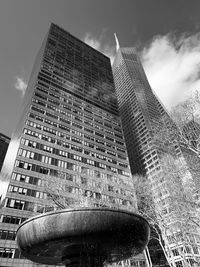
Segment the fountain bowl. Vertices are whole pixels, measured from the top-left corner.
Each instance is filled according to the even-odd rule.
[[[148,243],[150,232],[149,224],[143,217],[135,213],[127,211],[108,208],[79,208],[75,209],[66,209],[42,214],[29,219],[20,225],[17,231],[17,244],[23,256],[32,261],[43,264],[54,265],[79,266],[103,266],[104,262],[110,263],[120,261],[141,253]]]

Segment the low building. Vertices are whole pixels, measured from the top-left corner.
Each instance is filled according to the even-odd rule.
[[[7,136],[1,133],[0,134],[0,172],[4,161],[4,160],[7,150],[10,140],[11,139]]]

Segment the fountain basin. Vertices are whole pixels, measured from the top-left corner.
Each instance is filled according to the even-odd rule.
[[[106,262],[110,263],[122,260],[141,253],[147,245],[150,231],[148,222],[142,216],[128,211],[105,208],[80,208],[78,209],[66,209],[54,212],[45,213],[29,219],[19,226],[17,233],[17,243],[22,255],[31,260],[38,263],[53,265],[80,266],[84,266],[81,262],[85,262],[89,258],[101,263]],[[102,266],[100,263],[93,266]],[[84,265],[86,266],[92,265],[88,263]]]

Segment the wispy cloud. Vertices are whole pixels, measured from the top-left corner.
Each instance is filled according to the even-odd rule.
[[[102,39],[102,35],[98,38],[94,38],[96,37],[92,36],[92,34],[87,32],[85,35],[84,40],[85,44],[86,43],[92,47],[97,50],[100,50]]]
[[[110,58],[112,64],[114,59],[115,50],[114,46],[105,43],[105,36],[106,32],[105,30],[99,35],[101,36],[96,37],[92,35],[93,34],[87,32],[84,37],[83,41],[95,49],[101,52]]]
[[[14,86],[16,90],[17,89],[22,95],[23,96],[24,96],[27,86],[27,84],[24,79],[23,77],[16,76],[15,78],[15,82]]]
[[[168,109],[175,105],[182,100],[193,91],[200,90],[200,45],[199,47],[200,39],[200,34],[188,35],[184,34],[178,38],[171,33],[165,36],[159,36],[155,37],[148,47],[144,48],[141,54],[142,62],[149,81],[153,89]]]

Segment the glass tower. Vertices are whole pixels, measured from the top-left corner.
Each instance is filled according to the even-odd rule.
[[[1,174],[1,187],[2,199],[0,213],[0,266],[39,266],[23,258],[16,247],[15,237],[17,226],[28,218],[39,213],[55,210],[63,205],[70,206],[90,203],[94,206],[106,206],[132,210],[136,210],[136,202],[127,154],[115,92],[110,59],[73,36],[55,24],[51,24],[50,29],[44,41],[36,59],[24,99],[23,109],[20,121],[12,136],[11,141]],[[145,263],[143,254],[134,259],[128,261],[129,266],[137,261],[143,267]]]
[[[119,108],[121,115],[124,133],[128,150],[128,154],[131,164],[131,170],[133,174],[139,173],[140,174],[151,174],[160,169],[157,151],[152,144],[152,135],[158,121],[165,115],[167,120],[171,121],[166,111],[151,89],[139,58],[134,48],[120,48],[117,54],[114,62],[113,69],[116,92],[118,98]],[[178,145],[174,146],[177,154],[180,152]]]
[[[200,239],[198,227],[191,224],[185,233],[187,237],[187,242],[176,239],[176,242],[173,241],[173,234],[182,231],[180,228],[182,218],[177,215],[181,212],[174,207],[173,197],[176,193],[174,185],[179,183],[179,192],[185,192],[191,185],[191,192],[194,185],[194,180],[191,174],[187,169],[187,165],[177,140],[173,136],[169,141],[170,144],[167,148],[160,139],[160,143],[155,143],[154,138],[157,134],[157,130],[163,125],[173,129],[174,125],[165,109],[155,95],[150,86],[139,58],[134,48],[120,48],[119,44],[113,66],[113,71],[115,86],[122,122],[125,140],[132,174],[138,174],[145,175],[150,182],[155,206],[155,212],[161,212],[163,217],[169,226],[167,232],[163,237],[164,241],[170,252],[169,259],[176,262],[176,266],[180,267],[184,265],[181,251],[184,251],[185,262],[194,263],[195,261],[199,262],[200,249],[198,244]],[[183,169],[187,170],[184,175],[174,174],[171,186],[163,174],[162,157],[169,154],[169,147],[171,148],[171,152],[177,161],[182,164]],[[159,262],[158,256],[153,264],[160,265],[166,264],[163,262]],[[187,244],[191,248],[187,249]]]

